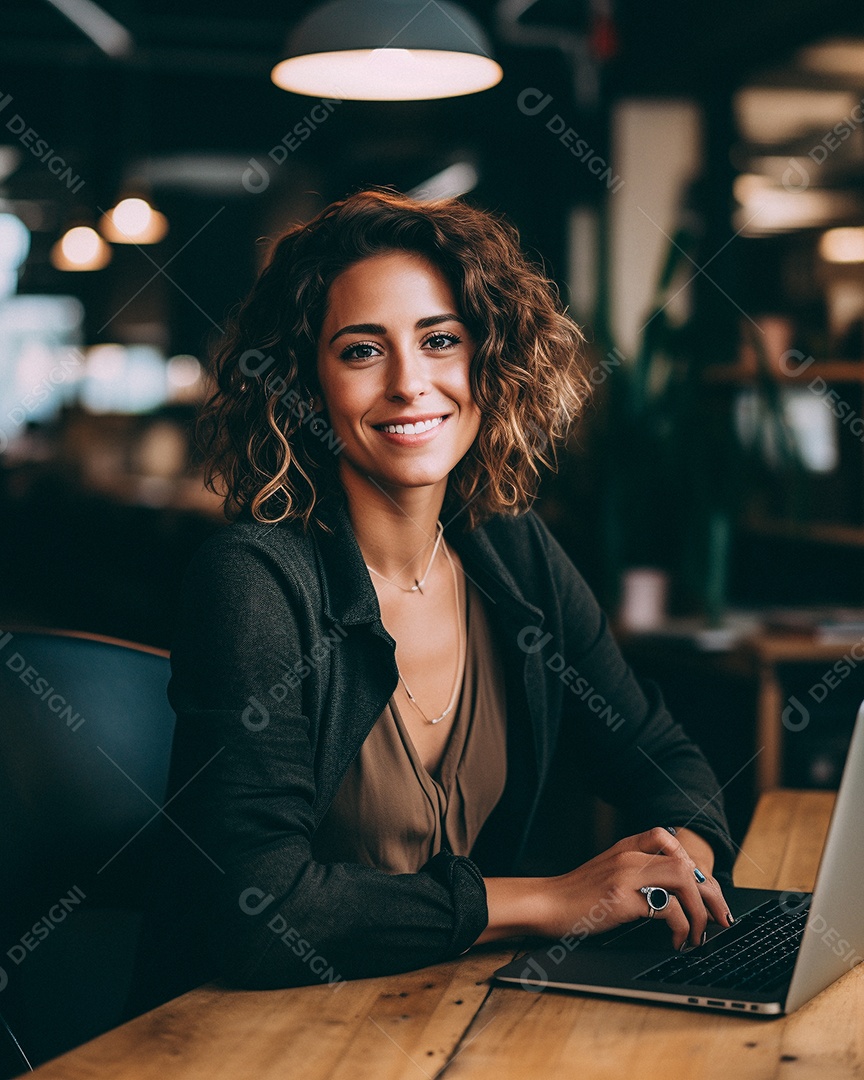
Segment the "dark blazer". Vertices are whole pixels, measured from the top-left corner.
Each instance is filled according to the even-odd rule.
[[[536,513],[497,517],[471,532],[460,527],[463,515],[445,525],[445,534],[487,602],[490,626],[504,661],[508,723],[507,781],[502,797],[482,830],[469,859],[442,851],[416,874],[390,875],[359,863],[318,864],[310,856],[310,841],[348,767],[397,685],[394,642],[381,621],[378,601],[341,497],[321,512],[332,533],[294,523],[265,526],[247,519],[220,530],[199,549],[187,573],[173,650],[169,698],[177,715],[164,846],[154,905],[141,952],[137,1007],[145,1007],[218,974],[234,985],[264,989],[412,970],[457,956],[471,946],[488,922],[483,876],[517,873],[562,727],[575,727],[579,755],[568,763],[574,784],[628,810],[635,829],[673,823],[698,830],[715,847],[718,873],[728,873],[734,856],[715,777],[700,752],[670,716],[654,683],[638,683],[610,634],[606,617],[578,571]]]

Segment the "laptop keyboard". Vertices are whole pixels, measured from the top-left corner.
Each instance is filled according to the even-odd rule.
[[[729,929],[687,954],[676,954],[639,974],[635,979],[670,984],[696,984],[721,989],[769,992],[783,986],[790,978],[806,922],[810,901],[809,897],[791,912],[779,907],[776,899],[771,899],[738,919]]]

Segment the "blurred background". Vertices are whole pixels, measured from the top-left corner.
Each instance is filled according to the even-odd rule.
[[[537,507],[613,618],[623,649],[641,675],[658,680],[675,712],[705,745],[743,827],[756,792],[772,785],[829,786],[836,782],[863,682],[864,584],[864,12],[846,0],[723,0],[714,4],[612,0],[479,0],[425,6],[472,42],[467,51],[494,56],[504,75],[488,90],[416,100],[354,100],[343,94],[286,91],[270,75],[321,3],[131,0],[3,0],[0,80],[0,626],[80,629],[169,649],[179,581],[195,548],[225,522],[220,500],[204,489],[191,426],[206,392],[205,359],[282,231],[363,185],[389,185],[422,198],[456,194],[511,219],[587,334],[594,399],[541,491]]]

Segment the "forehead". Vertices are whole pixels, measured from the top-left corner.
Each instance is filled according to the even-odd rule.
[[[374,312],[395,314],[417,311],[418,317],[455,310],[455,299],[452,288],[445,274],[431,260],[419,253],[407,252],[387,252],[363,259],[346,268],[333,280],[328,293],[327,322],[339,318],[350,310],[363,307],[365,321],[384,322],[383,318],[371,318]]]

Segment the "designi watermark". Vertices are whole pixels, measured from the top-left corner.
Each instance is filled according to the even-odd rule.
[[[531,992],[540,992],[549,982],[550,978],[548,968],[557,966],[589,936],[602,926],[615,906],[621,903],[623,898],[619,896],[610,895],[603,897],[592,906],[583,918],[579,919],[571,928],[570,932],[561,936],[555,943],[547,948],[541,959],[549,960],[546,966],[533,956],[526,958],[526,965],[520,976],[520,986]]]
[[[864,959],[847,939],[841,937],[839,932],[835,927],[831,927],[823,916],[817,912],[807,922],[806,930],[818,936],[824,945],[830,948],[835,955],[842,958],[844,962],[850,970]],[[778,901],[781,908],[789,914],[795,914],[801,911],[804,905],[809,898],[808,894],[794,891],[784,891]]]
[[[552,672],[558,675],[562,683],[576,696],[586,704],[590,711],[605,721],[607,727],[616,732],[624,723],[626,719],[611,706],[603,694],[599,691],[567,661],[560,652],[554,651],[543,659],[545,666]],[[529,626],[522,627],[517,636],[517,643],[520,649],[527,654],[539,653],[552,641],[553,635],[549,632],[544,633],[541,627]]]
[[[833,389],[829,389],[827,382],[822,376],[817,375],[807,384],[807,388],[820,399],[842,425],[861,442],[864,443],[864,419],[858,414],[850,403],[845,400]],[[812,355],[805,356],[800,350],[791,349],[785,351],[779,358],[778,362],[782,373],[792,378],[798,378],[816,361]]]
[[[342,625],[337,623],[334,628],[316,640],[307,653],[303,653],[283,674],[281,679],[268,689],[267,694],[275,703],[281,703],[287,696],[289,689],[296,689],[307,676],[312,673],[337,645],[347,636],[347,632]],[[254,695],[250,695],[247,706],[241,716],[242,722],[247,729],[254,732],[259,731],[269,725],[271,715],[269,708]]]
[[[342,103],[344,99],[334,98],[321,98],[319,102],[278,141],[267,153],[267,157],[277,166],[281,167],[291,154],[295,153],[333,113],[336,107]],[[248,161],[248,168],[244,171],[241,182],[245,190],[253,194],[261,193],[269,187],[272,173],[253,156]]]
[[[84,185],[85,180],[75,174],[64,158],[33,128],[27,122],[17,111],[11,118],[7,119],[4,126],[31,154],[44,164],[55,177],[66,184],[67,189],[77,194]],[[4,111],[13,101],[13,95],[0,91],[0,112]]]
[[[77,731],[85,723],[85,719],[67,700],[48,679],[41,675],[37,669],[20,653],[15,651],[5,659],[5,666],[35,695],[73,731]],[[0,653],[15,638],[12,633],[8,632],[0,636]]]
[[[558,113],[554,112],[546,121],[544,126],[569,152],[572,156],[585,165],[590,173],[606,183],[607,190],[617,193],[624,185],[624,180],[613,173],[606,160]],[[544,112],[553,101],[553,96],[537,88],[530,87],[522,90],[517,97],[517,107],[526,116],[537,116]]]
[[[315,410],[310,403],[303,400],[298,393],[283,376],[270,374],[265,381],[265,387],[267,392],[276,396],[311,432],[336,455],[344,449],[345,444],[335,433],[330,425]],[[255,348],[244,352],[237,363],[244,374],[254,377],[261,377],[276,362],[274,358]]]
[[[49,909],[47,913],[34,924],[31,929],[23,934],[17,943],[11,946],[6,952],[6,956],[18,967],[51,933],[87,896],[79,886],[73,886],[66,895],[62,897]],[[0,966],[0,993],[8,986],[9,977],[4,968]]]
[[[806,695],[819,705],[825,701],[831,690],[836,689],[854,670],[864,659],[864,636],[850,647],[843,657],[833,663],[808,690]],[[783,726],[788,730],[794,732],[801,731],[810,724],[810,710],[796,695],[790,695],[781,715]]]
[[[831,127],[813,146],[808,152],[807,157],[817,166],[822,165],[831,153],[837,150],[864,122],[864,97],[851,109],[848,114]],[[805,163],[796,157],[789,160],[780,182],[786,190],[795,193],[806,191],[810,184],[810,173]]]
[[[30,389],[6,415],[7,425],[13,428],[21,428],[26,422],[31,410],[46,400],[56,388],[67,381],[70,371],[79,369],[84,361],[83,355],[73,348],[70,357],[65,357],[48,372],[46,376]],[[10,439],[6,429],[0,426],[0,453],[4,452],[9,444]]]
[[[311,942],[301,936],[301,932],[295,927],[291,926],[284,916],[278,913],[270,918],[266,925],[309,969],[322,983],[327,982],[335,991],[345,985],[345,979],[335,971],[333,967]],[[239,896],[239,908],[247,915],[258,916],[274,903],[275,897],[254,886],[246,888]]]

